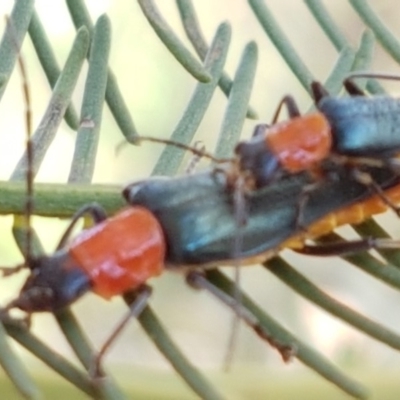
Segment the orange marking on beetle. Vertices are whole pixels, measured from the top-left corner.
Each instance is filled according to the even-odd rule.
[[[387,211],[389,207],[382,200],[379,196],[374,196],[366,200],[362,201],[341,209],[333,213],[331,213],[309,226],[306,233],[296,236],[284,242],[279,248],[282,249],[286,248],[297,249],[301,249],[304,245],[304,241],[307,239],[315,239],[331,232],[336,228],[343,225],[350,224],[356,225],[361,223],[375,215]],[[385,194],[388,200],[389,200],[395,204],[400,204],[400,185],[396,185],[395,187],[385,190]]]
[[[161,226],[153,214],[145,208],[139,207],[131,207],[81,233],[72,242],[69,249],[69,253],[89,276],[93,284],[93,291],[103,297],[108,298],[122,293],[130,289],[134,289],[145,282],[150,278],[161,274],[164,268],[165,248],[165,240]]]
[[[326,158],[331,151],[332,141],[331,131],[329,122],[322,113],[314,113],[275,124],[268,129],[265,135],[267,145],[279,160],[282,166],[289,172],[293,173],[302,171],[307,169]]]

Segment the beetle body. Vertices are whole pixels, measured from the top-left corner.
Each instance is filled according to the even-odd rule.
[[[288,175],[270,185],[245,194],[246,218],[244,225],[239,227],[235,212],[234,195],[228,184],[228,175],[214,170],[199,174],[169,179],[162,178],[150,179],[130,185],[124,190],[124,195],[130,205],[112,217],[103,220],[80,233],[68,243],[51,255],[28,260],[32,272],[22,289],[19,297],[10,304],[8,308],[17,307],[29,313],[37,311],[54,311],[64,308],[90,290],[107,299],[143,285],[151,278],[160,275],[165,269],[199,269],[226,264],[235,264],[239,258],[241,265],[252,264],[266,260],[284,247],[301,247],[305,239],[320,236],[331,231],[339,224],[360,222],[372,214],[385,209],[380,200],[371,199],[371,193],[365,185],[353,181],[345,167],[333,165],[336,179],[324,181],[317,189],[312,192],[304,210],[303,220],[308,232],[299,227],[296,221],[297,203],[304,186],[310,182],[310,176],[305,173]],[[369,168],[369,172],[384,191],[391,191],[394,201],[399,201],[400,179],[387,168]],[[235,239],[240,228],[241,249],[234,249]]]
[[[166,265],[172,268],[214,266],[234,263],[233,258],[235,237],[238,233],[238,222],[234,217],[232,195],[227,189],[224,174],[208,173],[171,179],[151,179],[128,186],[123,193],[130,205],[145,207],[154,213],[163,228],[166,240]],[[304,186],[310,182],[310,177],[306,174],[287,175],[287,176],[261,189],[250,191],[245,198],[247,218],[244,226],[240,228],[241,244],[239,255],[241,259],[241,265],[264,261],[271,255],[275,255],[286,241],[304,233],[302,228],[296,224],[297,205]],[[337,223],[332,214],[351,205],[371,198],[371,193],[365,186],[352,180],[344,167],[335,168],[337,179],[324,181],[312,194],[304,209],[303,221],[306,228],[313,232],[313,236],[320,236],[333,230],[337,224],[353,223],[360,222],[371,214],[358,217],[353,214],[349,219],[343,215]],[[370,168],[371,173],[384,189],[396,186],[400,180],[386,169]],[[329,224],[321,221],[329,215]],[[379,211],[385,209],[381,204]]]
[[[138,287],[152,277],[159,275],[163,269],[165,253],[165,244],[163,232],[158,221],[150,211],[141,207],[128,207],[115,215],[83,231],[78,235],[65,247],[58,250],[52,255],[44,256],[31,260],[30,265],[32,272],[22,289],[19,298],[14,301],[12,305],[28,312],[41,311],[54,311],[65,307],[73,302],[90,290],[107,299]]]
[[[399,152],[400,148],[400,100],[386,96],[367,97],[361,96],[344,98],[324,97],[318,104],[319,109],[327,119],[331,127],[333,144],[332,151],[336,153],[349,156],[386,158],[390,157]]]
[[[384,96],[366,97],[358,94],[342,98],[333,97],[326,93],[321,85],[314,81],[313,88],[317,112],[302,116],[298,112],[293,98],[288,96],[283,99],[278,109],[285,103],[291,115],[289,120],[269,125],[257,125],[252,139],[238,144],[235,151],[241,168],[253,177],[256,187],[261,187],[268,184],[273,180],[279,179],[284,173],[297,173],[303,171],[308,171],[312,173],[323,173],[323,161],[328,159],[333,155],[345,156],[350,165],[353,157],[361,157],[367,159],[377,159],[383,163],[400,152],[400,99]]]

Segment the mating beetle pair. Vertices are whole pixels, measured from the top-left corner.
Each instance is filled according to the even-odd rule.
[[[18,298],[5,308],[20,308],[29,314],[36,311],[55,311],[69,305],[87,291],[92,290],[106,298],[142,287],[148,279],[161,273],[164,267],[171,269],[188,267],[188,271],[197,270],[210,266],[235,263],[240,258],[240,264],[262,262],[286,246],[303,248],[312,254],[312,248],[304,247],[304,240],[328,233],[338,224],[356,222],[345,216],[346,209],[369,202],[372,194],[369,187],[348,174],[348,162],[336,163],[330,159],[334,134],[327,149],[321,158],[292,171],[287,167],[276,180],[277,161],[273,159],[274,168],[270,168],[268,145],[251,156],[246,149],[247,143],[237,146],[237,158],[222,164],[215,170],[180,178],[143,181],[125,188],[124,195],[130,206],[109,219],[98,205],[89,205],[78,211],[71,223],[71,228],[81,216],[89,214],[96,225],[79,234],[69,242],[70,227],[53,255],[36,258],[27,255],[26,264],[32,271]],[[379,190],[376,194],[391,193],[383,197],[389,202],[397,202],[400,178],[390,165],[367,162],[359,165]],[[230,180],[233,175],[240,179],[244,175],[250,175],[256,183],[255,187],[242,193],[245,201],[245,220],[243,225],[236,220],[234,193]],[[298,222],[298,203],[306,186],[314,184],[314,176],[307,172],[317,166],[333,172],[333,179],[323,179],[309,192],[301,210],[301,226]],[[340,253],[375,247],[387,247],[398,246],[394,241],[362,240],[350,246],[345,243],[334,249]],[[342,99],[323,99],[317,102],[322,107],[324,101],[336,102],[336,110],[338,115]],[[360,156],[373,160],[376,153],[369,150],[362,154],[360,145]],[[239,226],[241,245],[238,250],[233,247]],[[386,161],[389,153],[379,152],[379,160]],[[331,247],[325,249],[325,255],[333,252]],[[366,100],[355,96],[351,101]],[[338,222],[334,219],[335,215],[342,215]],[[353,156],[349,148],[348,161]],[[260,134],[253,140],[260,141]],[[346,143],[345,138],[336,141]],[[393,134],[390,128],[387,135]],[[317,252],[324,253],[319,247]],[[332,131],[336,136],[336,127]],[[274,156],[282,154],[272,152]],[[327,216],[330,222],[326,225]]]

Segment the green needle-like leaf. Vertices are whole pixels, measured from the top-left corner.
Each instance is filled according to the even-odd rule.
[[[394,35],[381,20],[378,16],[369,5],[368,1],[364,0],[349,0],[349,2],[368,27],[373,31],[377,39],[390,55],[400,64],[400,43]]]
[[[42,398],[41,394],[30,376],[21,360],[15,355],[9,344],[6,336],[6,332],[2,323],[0,323],[0,365],[24,398],[34,400]]]
[[[265,265],[271,272],[289,286],[295,291],[324,309],[333,315],[348,323],[363,332],[395,349],[400,350],[400,336],[391,330],[351,309],[344,304],[339,302],[323,292],[314,285],[307,279],[299,273],[286,262],[281,259],[276,258],[267,262]]]
[[[144,14],[155,32],[172,54],[183,67],[198,80],[204,83],[208,83],[212,79],[205,65],[204,68],[182,43],[161,15],[155,4],[152,0],[137,0]]]
[[[33,175],[35,176],[45,155],[47,150],[54,138],[60,123],[68,106],[89,46],[89,35],[87,29],[83,27],[77,32],[76,37],[62,73],[60,75],[56,84],[46,111],[36,131],[32,137],[32,141],[34,149],[34,158],[32,168]],[[18,163],[11,177],[11,180],[24,181],[26,177],[27,163],[27,157],[26,152]]]
[[[256,70],[258,52],[256,43],[250,42],[245,48],[231,88],[225,113],[215,153],[217,157],[222,158],[231,156],[234,147],[239,140],[245,119]]]
[[[89,203],[96,199],[104,208],[108,214],[113,214],[120,209],[125,203],[121,195],[121,186],[99,185],[71,184],[67,185],[63,184],[50,184],[36,183],[33,200],[34,204],[34,214],[49,217],[68,218],[72,217],[74,213],[84,205]],[[25,201],[26,187],[23,182],[0,182],[0,214],[6,215],[9,214],[24,215],[25,211]]]
[[[39,15],[34,11],[29,27],[29,34],[40,62],[50,85],[52,89],[56,83],[61,71],[52,48],[49,40],[40,20]],[[65,114],[65,120],[74,131],[78,128],[78,117],[72,103],[68,107]]]
[[[264,0],[247,0],[256,17],[266,33],[274,44],[288,65],[305,89],[309,91],[310,84],[314,80],[312,75],[293,47],[289,40],[284,33],[269,10]]]
[[[106,102],[111,111],[118,126],[128,142],[136,143],[138,136],[134,123],[126,104],[119,89],[116,77],[110,68],[108,72],[106,94]],[[82,26],[86,26],[92,36],[93,26],[89,13],[83,0],[65,0],[76,29],[78,29]]]
[[[208,45],[201,30],[192,0],[177,0],[177,4],[185,31],[195,50],[203,62],[209,49]],[[228,97],[232,86],[232,79],[223,71],[218,84],[225,95]],[[255,119],[259,118],[256,112],[249,104],[246,118]]]
[[[190,143],[208,107],[222,72],[230,42],[231,34],[231,30],[229,25],[225,23],[220,25],[217,31],[205,61],[205,66],[212,76],[211,82],[198,84],[192,97],[180,121],[172,134],[170,139],[177,142],[186,143]],[[153,175],[171,175],[177,172],[184,154],[182,150],[169,146],[164,149],[153,171]]]
[[[111,42],[111,29],[110,22],[107,16],[103,15],[97,22],[94,31],[89,62],[89,69],[85,87],[80,119],[81,123],[77,135],[73,159],[68,180],[70,182],[86,183],[91,181],[93,175],[97,153],[98,140],[100,132],[102,113],[107,82],[108,62],[108,58]]]
[[[6,85],[10,77],[19,56],[20,49],[31,20],[34,9],[34,0],[26,0],[24,1],[16,1],[10,17],[8,21],[5,33],[2,38],[0,45],[0,75],[1,73],[3,83],[0,87],[0,99],[2,98]]]
[[[337,50],[341,51],[343,47],[348,46],[348,42],[345,36],[341,32],[335,23],[321,0],[304,0],[304,2],[308,7],[319,24],[334,45]]]
[[[138,318],[141,325],[158,348],[170,362],[173,367],[178,373],[193,390],[196,393],[203,399],[212,400],[221,400],[223,397],[218,393],[215,390],[192,365],[180,351],[176,345],[172,341],[167,332],[149,306],[146,306]],[[128,305],[132,304],[135,299],[134,293],[129,293],[124,295],[124,299]]]
[[[327,359],[318,352],[307,345],[297,338],[263,310],[254,303],[246,293],[241,292],[239,296],[243,304],[251,313],[257,317],[259,323],[265,332],[269,333],[271,340],[275,342],[279,345],[285,345],[293,349],[293,356],[329,381],[341,388],[343,390],[356,398],[365,399],[367,395],[365,388],[342,373]],[[217,270],[207,271],[207,277],[211,282],[230,296],[234,292],[233,283],[221,273]]]

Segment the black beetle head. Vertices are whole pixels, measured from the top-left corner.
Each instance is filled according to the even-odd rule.
[[[91,288],[90,280],[86,273],[77,265],[66,250],[61,250],[50,256],[46,256],[34,259],[29,263],[32,271],[22,288],[18,297],[7,306],[7,309],[14,308],[18,308],[28,313],[46,311],[54,312],[68,306]]]

